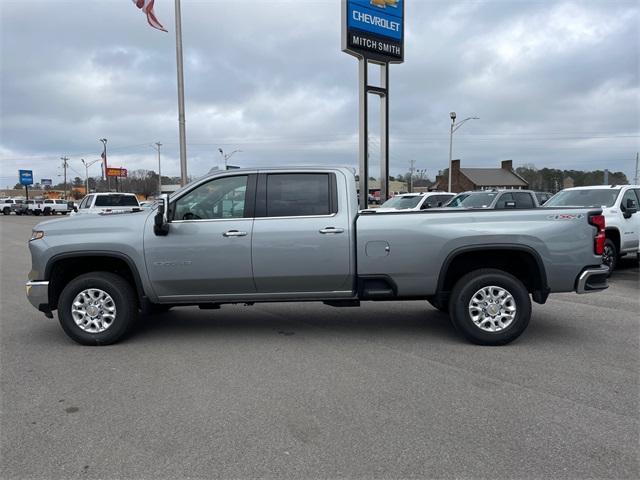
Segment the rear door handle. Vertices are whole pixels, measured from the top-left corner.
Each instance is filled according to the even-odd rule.
[[[235,230],[230,230],[228,231],[223,233],[222,235],[225,237],[237,237],[246,236],[247,234],[247,232]]]
[[[319,230],[319,233],[324,234],[336,234],[343,233],[345,229],[340,228],[330,227],[326,227],[324,228]]]

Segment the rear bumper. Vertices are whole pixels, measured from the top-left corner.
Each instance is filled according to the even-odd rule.
[[[51,311],[49,303],[48,293],[49,281],[30,281],[26,283],[26,296],[30,303],[38,310],[49,314]]]
[[[590,293],[600,291],[608,288],[608,280],[609,268],[605,266],[601,266],[597,267],[590,267],[583,270],[576,280],[576,293],[581,294]]]

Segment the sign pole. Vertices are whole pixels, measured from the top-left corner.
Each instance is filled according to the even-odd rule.
[[[180,164],[181,182],[181,187],[188,183],[187,167],[186,144],[185,113],[184,90],[183,60],[182,45],[181,20],[181,7],[180,0],[175,0],[175,15],[176,37],[176,55],[177,71],[178,101],[179,113],[178,117],[179,125]]]
[[[382,203],[388,199],[389,193],[389,88],[389,63],[384,63],[381,67],[381,86],[385,91],[381,98],[381,110],[380,127],[381,125],[380,140],[381,155],[380,162],[380,202]]]
[[[359,189],[360,193],[359,198],[359,209],[368,209],[368,178],[369,174],[368,169],[368,88],[368,61],[365,57],[359,59]]]
[[[28,185],[25,185],[25,193],[26,199],[28,202],[29,198]]]

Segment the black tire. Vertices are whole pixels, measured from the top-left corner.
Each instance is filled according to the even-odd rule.
[[[615,243],[610,238],[605,239],[604,250],[602,256],[602,263],[608,267],[609,267],[609,277],[615,269],[617,265],[619,255]]]
[[[4,216],[5,215],[10,215],[11,210],[10,209],[9,207],[4,207],[2,212]]]
[[[39,210],[34,210],[33,213],[35,216],[40,216],[42,212],[42,211],[38,209]]]
[[[66,215],[68,213],[66,211],[62,211],[60,212],[62,215]]]
[[[434,298],[427,300],[430,305],[436,309],[444,313],[448,313],[449,311],[449,307],[448,303],[442,303],[438,300]]]
[[[449,309],[451,320],[456,329],[466,338],[476,344],[493,346],[498,345],[504,345],[511,342],[521,335],[528,326],[531,315],[531,301],[526,287],[513,275],[498,269],[481,269],[469,273],[461,278],[455,285],[452,291],[449,303]],[[469,305],[473,296],[484,287],[496,286],[505,290],[511,295],[516,309],[515,316],[506,327],[498,331],[487,331],[474,323],[469,312]]]
[[[125,336],[137,319],[138,305],[136,294],[133,286],[120,276],[109,272],[92,272],[77,277],[67,284],[61,293],[58,303],[58,315],[59,321],[66,334],[75,341],[84,345],[107,345],[115,343]],[[116,314],[110,326],[100,333],[90,333],[79,327],[74,320],[71,311],[71,307],[74,300],[79,293],[90,288],[102,290],[112,297],[116,310]]]
[[[45,207],[43,211],[43,215],[46,216],[47,216],[51,215],[51,211],[52,212],[50,207]]]

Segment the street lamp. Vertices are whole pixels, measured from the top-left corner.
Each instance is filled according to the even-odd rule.
[[[107,191],[111,192],[110,191],[110,182],[109,177],[107,174],[107,140],[106,138],[102,138],[98,140],[103,143],[103,152],[102,156],[103,160],[103,169],[104,177],[106,177],[107,185]]]
[[[92,161],[88,162],[87,162],[83,159],[80,161],[84,164],[85,168],[85,178],[86,178],[85,182],[86,190],[86,194],[89,194],[88,169],[89,167],[98,162],[102,160],[100,159],[96,159]]]
[[[448,191],[451,192],[452,186],[452,145],[453,133],[460,128],[463,124],[469,120],[475,120],[480,118],[478,117],[468,117],[461,121],[456,124],[456,112],[450,112],[451,123],[450,138],[449,164],[448,181]]]
[[[228,154],[225,154],[222,148],[218,148],[218,150],[221,155],[223,159],[224,165],[224,170],[227,170],[227,163],[228,159],[232,157],[235,153],[240,153],[243,151],[241,150],[235,150]]]

